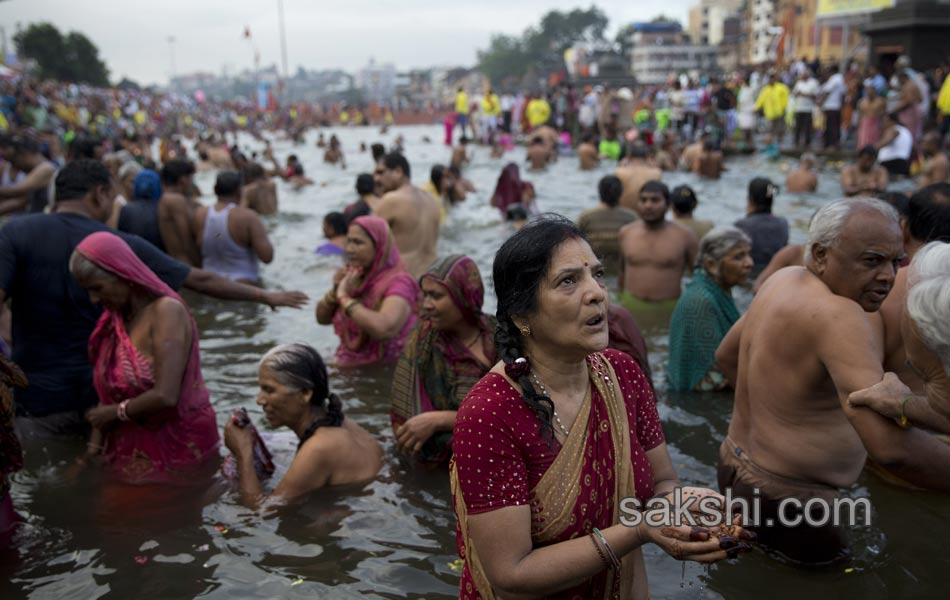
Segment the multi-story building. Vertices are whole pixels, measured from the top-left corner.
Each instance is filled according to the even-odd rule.
[[[786,30],[784,45],[784,56],[788,59],[807,57],[810,61],[817,57],[823,63],[836,62],[856,57],[863,46],[862,41],[861,25],[869,19],[869,14],[859,14],[824,20],[818,18],[817,13],[818,3],[813,0],[777,0],[775,22]],[[850,26],[845,27],[846,20]]]
[[[717,50],[713,46],[689,43],[679,23],[634,23],[631,38],[633,46],[631,53],[631,70],[638,84],[648,85],[662,83],[679,74],[686,74],[693,76],[718,72],[716,61]]]
[[[714,46],[704,45],[678,44],[676,45],[642,45],[634,47],[632,54],[632,70],[637,83],[649,85],[667,82],[672,77],[685,73],[691,77],[706,76],[718,73],[717,58],[717,50]]]
[[[699,4],[691,8],[689,14],[688,32],[694,44],[709,45],[719,45],[725,36],[724,24],[726,19],[740,11],[744,0],[701,0]]]
[[[775,0],[748,0],[745,7],[743,28],[746,59],[748,63],[755,65],[761,65],[775,60],[774,47],[778,34],[775,28]]]

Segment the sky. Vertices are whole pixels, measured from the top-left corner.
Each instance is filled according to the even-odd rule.
[[[253,66],[255,50],[260,52],[261,66],[281,65],[278,0],[163,0],[151,3],[110,0],[0,0],[0,24],[10,45],[17,26],[48,20],[64,33],[71,30],[82,32],[97,46],[114,82],[126,76],[142,84],[166,84],[173,69],[177,75],[200,71],[221,74],[223,69],[233,73]],[[487,48],[492,32],[519,35],[551,9],[566,10],[591,6],[589,0],[448,0],[283,0],[289,73],[293,74],[299,65],[312,70],[340,68],[354,73],[373,59],[378,63],[392,62],[398,70],[435,66],[475,66],[477,49]],[[599,0],[594,3],[609,17],[608,39],[626,22],[647,21],[660,13],[679,19],[685,28],[689,6],[700,0]],[[251,40],[243,39],[244,26],[250,27]]]

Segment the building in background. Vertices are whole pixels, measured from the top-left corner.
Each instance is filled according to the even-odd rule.
[[[357,87],[362,91],[364,101],[382,104],[390,101],[395,97],[396,82],[396,70],[394,65],[390,63],[377,65],[374,59],[370,59],[369,64],[358,72],[356,79]]]
[[[723,21],[723,37],[718,46],[717,51],[717,60],[718,66],[723,72],[727,73],[736,71],[745,64],[744,58],[742,54],[742,20],[740,14],[734,14]]]
[[[688,32],[694,44],[705,45],[719,45],[725,37],[725,20],[736,14],[740,11],[744,0],[701,0],[699,4],[690,9],[689,14]]]
[[[752,65],[761,65],[776,60],[774,49],[778,36],[775,20],[776,11],[775,0],[747,0],[743,16],[743,39],[744,47],[742,53],[745,57],[746,62]]]
[[[777,0],[775,23],[784,29],[782,54],[788,60],[805,57],[810,61],[817,57],[823,64],[845,62],[851,60],[866,61],[867,49],[861,28],[869,22],[870,13],[880,8],[874,8],[874,4],[888,3],[894,0]]]
[[[870,62],[881,67],[884,72],[890,73],[899,55],[908,55],[913,68],[926,71],[937,67],[950,55],[950,0],[901,0],[892,7],[873,12],[864,30],[869,37]]]

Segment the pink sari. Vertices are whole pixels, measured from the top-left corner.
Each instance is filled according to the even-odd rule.
[[[194,320],[190,319],[192,342],[188,360],[182,380],[177,405],[128,422],[119,422],[104,433],[103,460],[116,478],[127,483],[169,482],[192,483],[194,472],[218,454],[219,439],[215,417],[200,370],[199,337]],[[94,381],[101,405],[117,404],[140,395],[154,387],[154,367],[151,360],[133,345],[121,314],[107,309],[100,318],[88,342]],[[185,305],[184,301],[143,263],[122,239],[108,232],[97,232],[85,238],[76,248],[77,252],[101,268],[157,297],[168,296]]]
[[[353,297],[368,308],[378,312],[386,296],[398,296],[406,300],[411,307],[410,315],[400,332],[389,340],[376,340],[367,335],[344,311],[342,306],[338,307],[332,318],[334,329],[341,342],[336,352],[336,361],[339,366],[359,366],[377,363],[396,363],[409,333],[417,320],[416,311],[419,293],[419,285],[405,267],[386,221],[376,216],[362,216],[351,221],[364,229],[373,242],[375,249],[374,259]]]

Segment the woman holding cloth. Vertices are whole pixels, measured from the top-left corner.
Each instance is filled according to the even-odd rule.
[[[479,271],[473,260],[465,256],[453,255],[437,261],[420,279],[423,297],[421,309],[423,319],[411,332],[396,368],[392,389],[391,419],[398,447],[429,463],[446,463],[451,455],[453,429],[457,409],[469,391],[489,370],[496,360],[492,336],[495,326],[495,318],[482,313],[484,290]]]
[[[321,325],[332,324],[341,342],[335,354],[337,365],[347,367],[381,363],[391,364],[396,362],[409,332],[416,321],[415,309],[419,291],[418,285],[404,265],[387,222],[377,216],[362,216],[353,220],[348,228],[344,251],[347,264],[334,277],[334,286],[316,305],[316,320]]]
[[[183,300],[145,265],[122,239],[110,232],[97,232],[86,237],[76,248],[70,260],[70,271],[94,302],[102,305],[104,310],[89,340],[89,353],[93,368],[93,382],[99,397],[99,405],[89,410],[86,416],[93,429],[85,459],[98,455],[117,480],[135,484],[158,482],[191,483],[196,471],[217,458],[219,439],[216,421],[200,369],[199,339],[196,326]]]
[[[495,346],[501,360],[470,392],[456,415],[451,480],[458,525],[458,547],[464,562],[459,597],[475,599],[529,595],[533,597],[646,599],[649,595],[641,546],[653,542],[677,559],[712,562],[750,548],[746,542],[734,537],[711,539],[717,530],[685,526],[655,527],[645,521],[630,527],[620,523],[621,499],[634,497],[641,502],[673,492],[680,484],[664,442],[654,398],[639,368],[629,356],[608,348],[607,299],[603,268],[576,225],[558,215],[533,221],[506,241],[495,256],[493,275],[498,301]],[[684,495],[723,498],[711,490],[684,487]],[[745,540],[749,535],[738,527],[734,533]]]

